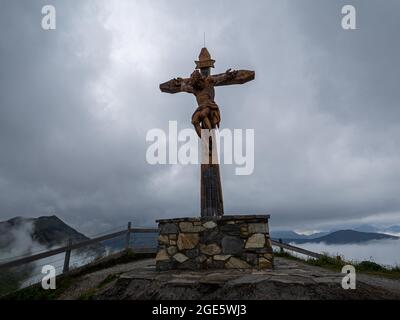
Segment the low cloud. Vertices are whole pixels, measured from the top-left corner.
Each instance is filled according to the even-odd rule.
[[[344,260],[349,261],[361,262],[362,261],[372,261],[379,264],[392,267],[400,266],[400,240],[377,240],[375,241],[371,241],[361,244],[332,245],[328,245],[324,243],[307,243],[301,244],[301,247],[308,250],[319,253],[327,253],[333,256],[341,256]]]

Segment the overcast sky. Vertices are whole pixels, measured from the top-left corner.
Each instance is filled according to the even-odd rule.
[[[229,68],[256,70],[256,80],[241,86],[218,88],[216,99],[222,114],[222,128],[250,128],[255,130],[255,170],[252,176],[235,176],[235,166],[223,165],[222,174],[225,214],[271,213],[271,225],[276,228],[319,229],[335,224],[361,223],[400,224],[400,115],[399,60],[400,2],[396,0],[374,1],[297,1],[166,1],[96,0],[54,1],[0,0],[0,220],[21,216],[57,215],[72,226],[90,234],[132,222],[136,225],[152,226],[157,218],[199,215],[199,166],[162,165],[154,167],[146,163],[146,133],[153,128],[168,129],[168,120],[177,120],[180,129],[191,127],[190,120],[196,105],[193,96],[186,94],[170,95],[159,92],[158,84],[177,76],[189,77],[202,45],[205,31],[208,49],[217,62],[215,72],[222,72]],[[44,32],[41,27],[41,7],[46,4],[55,5],[57,12],[57,30]],[[357,10],[357,30],[346,31],[341,28],[341,7],[346,4],[354,4]]]

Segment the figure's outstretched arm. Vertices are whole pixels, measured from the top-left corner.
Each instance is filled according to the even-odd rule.
[[[255,71],[243,70],[231,71],[231,68],[224,73],[219,74],[215,75],[212,76],[214,82],[214,86],[222,86],[227,85],[242,84],[251,81],[255,79]]]
[[[194,92],[193,88],[190,84],[190,79],[176,78],[171,80],[164,83],[160,84],[160,89],[162,92],[174,94],[174,93],[185,92],[192,93]]]

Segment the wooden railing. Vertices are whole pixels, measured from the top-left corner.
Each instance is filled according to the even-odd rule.
[[[113,239],[121,236],[126,235],[125,249],[128,249],[130,246],[130,237],[132,233],[158,233],[158,228],[132,228],[131,223],[128,223],[128,228],[124,230],[108,234],[91,239],[87,240],[77,243],[70,243],[66,246],[40,253],[10,261],[4,263],[0,263],[0,270],[2,270],[20,266],[36,261],[60,254],[65,253],[63,272],[64,273],[69,271],[70,263],[71,251],[77,249],[81,248],[107,240]],[[132,248],[134,253],[156,253],[156,248]]]
[[[280,239],[279,241],[271,240],[271,244],[274,246],[280,247],[281,249],[285,249],[299,253],[318,259],[322,257],[323,255],[298,247],[290,245],[291,244],[283,243]]]
[[[77,243],[70,243],[66,246],[40,253],[10,261],[4,263],[0,263],[0,271],[6,269],[21,266],[36,261],[60,254],[65,253],[63,270],[63,274],[69,271],[70,265],[71,251],[77,249],[81,248],[107,240],[112,239],[126,235],[125,248],[126,249],[130,248],[130,240],[131,234],[138,233],[136,234],[145,233],[158,233],[158,228],[132,228],[131,223],[128,223],[128,228],[124,230],[104,235],[91,239]],[[281,250],[285,249],[306,255],[317,259],[323,256],[322,255],[311,251],[284,243],[280,239],[280,241],[271,240],[271,244],[281,248]],[[156,253],[157,249],[156,247],[151,247],[147,248],[131,248],[134,253]]]

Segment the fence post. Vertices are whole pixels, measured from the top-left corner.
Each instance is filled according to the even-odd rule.
[[[281,246],[280,249],[280,253],[284,253],[284,250]],[[279,239],[279,243],[282,244],[283,243],[282,239]]]
[[[63,273],[65,273],[69,271],[69,267],[71,254],[71,250],[70,248],[65,251],[65,257],[64,262]],[[68,246],[69,248],[72,244],[72,240],[70,238],[68,241]]]
[[[128,250],[130,246],[130,242],[131,226],[131,222],[129,222],[128,225],[126,237],[126,242],[125,249]]]

